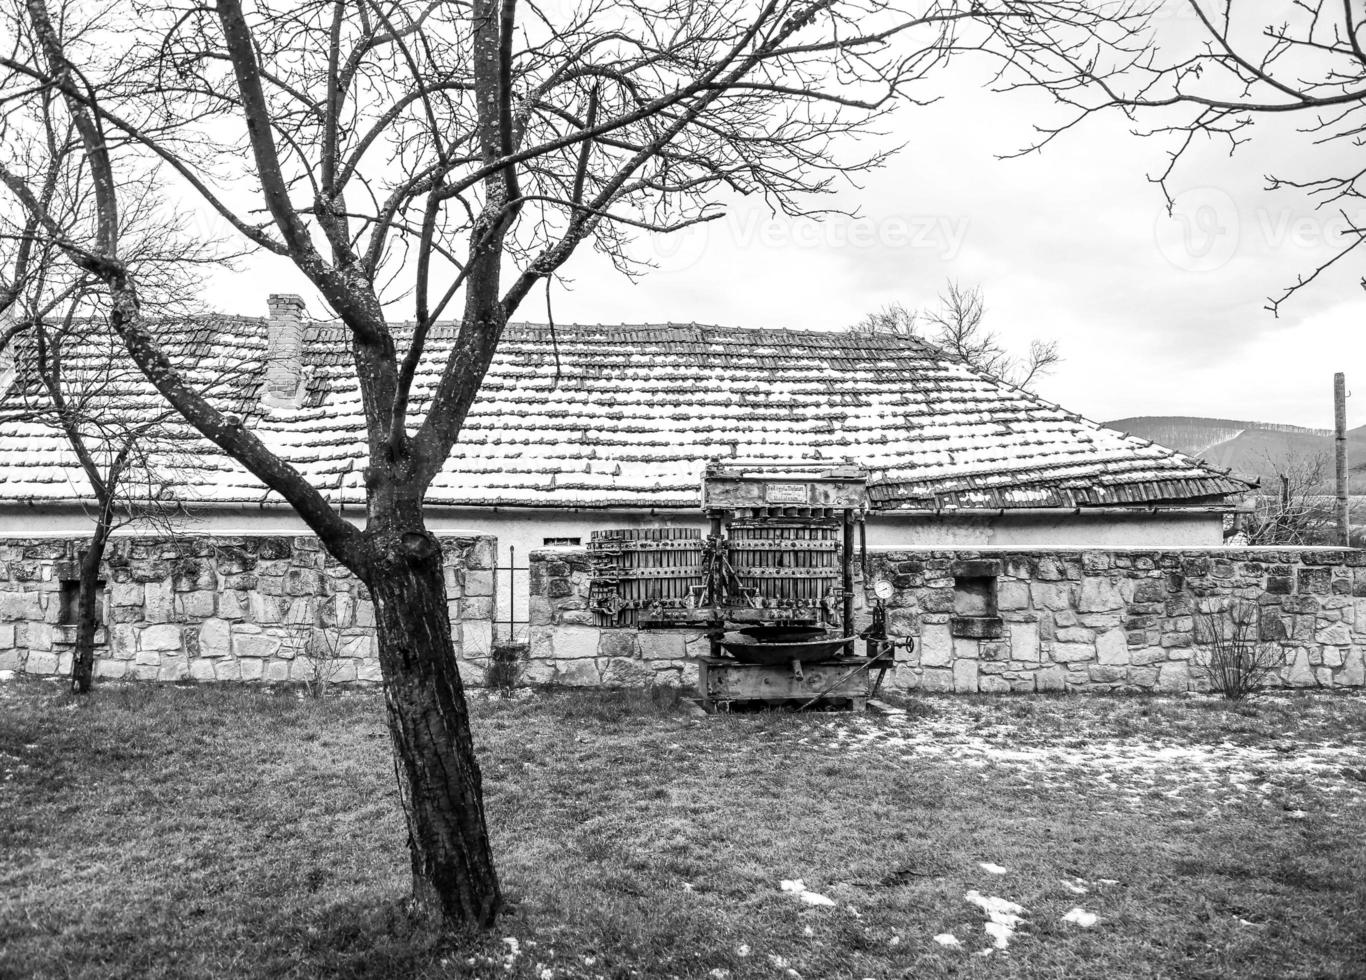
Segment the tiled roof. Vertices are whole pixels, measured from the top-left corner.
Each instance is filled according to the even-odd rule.
[[[927,344],[889,335],[671,325],[557,326],[559,371],[548,327],[509,326],[452,456],[426,496],[431,504],[476,505],[697,507],[701,469],[713,456],[754,462],[851,459],[871,470],[871,497],[878,506],[992,508],[1189,502],[1242,492],[1247,485],[1192,458],[1103,427],[977,372]],[[175,360],[235,376],[225,404],[335,502],[363,503],[364,440],[359,393],[352,372],[345,328],[334,322],[308,323],[305,333],[305,396],[299,408],[259,408],[267,322],[249,317],[161,325],[159,332]],[[58,431],[9,421],[0,432],[0,500],[66,500],[81,495],[82,481]],[[251,475],[207,445],[185,476],[188,497],[224,502],[260,501],[268,495]],[[413,418],[419,417],[455,330],[434,329],[415,390]],[[108,396],[124,412],[150,411],[157,396],[140,380],[111,387]],[[16,403],[13,384],[0,402],[0,412],[12,413]]]

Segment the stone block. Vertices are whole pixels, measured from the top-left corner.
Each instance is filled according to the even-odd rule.
[[[1091,643],[1095,640],[1093,631],[1084,627],[1075,626],[1071,627],[1064,627],[1056,629],[1054,636],[1054,640],[1065,643]]]
[[[194,680],[207,682],[216,680],[216,676],[213,663],[214,662],[200,658],[191,661],[189,665],[189,677]]]
[[[1335,678],[1336,684],[1343,686],[1361,686],[1366,684],[1366,655],[1361,648],[1354,647],[1345,652],[1342,666]]]
[[[1146,689],[1151,688],[1157,683],[1159,675],[1159,667],[1129,667],[1126,676],[1128,683],[1134,686]]]
[[[611,687],[639,687],[650,686],[656,683],[655,672],[650,663],[637,659],[621,657],[613,657],[600,660],[601,684]]]
[[[577,660],[557,660],[555,666],[554,682],[570,686],[580,686],[595,687],[601,685],[601,676],[597,663],[594,659],[579,659]]]
[[[952,654],[954,662],[965,660],[973,661],[978,659],[980,655],[980,642],[974,639],[966,638],[955,638],[952,642]]]
[[[315,596],[322,593],[322,580],[320,572],[314,568],[302,567],[292,567],[285,573],[283,581],[283,591],[286,596],[296,597]]]
[[[1040,657],[1038,623],[1010,623],[1008,629],[1011,646],[1011,656],[1013,660],[1038,663]]]
[[[639,654],[639,648],[637,638],[638,634],[636,630],[626,629],[602,629],[597,652],[598,656],[608,658],[637,658]],[[606,680],[606,670],[603,676]]]
[[[290,665],[289,661],[277,659],[264,660],[263,679],[269,683],[283,682],[289,680],[290,670]]]
[[[144,584],[132,581],[114,582],[110,588],[109,595],[111,605],[115,607],[140,607],[144,604],[145,598]]]
[[[156,680],[163,682],[175,682],[182,681],[188,678],[190,669],[188,659],[182,655],[173,657],[164,657],[157,671]]]
[[[466,658],[477,657],[485,657],[491,655],[493,644],[493,629],[492,622],[487,620],[469,620],[461,622],[461,655]]]
[[[979,674],[977,662],[971,660],[959,659],[953,665],[953,688],[956,693],[972,693],[978,691]]]
[[[950,630],[953,636],[958,637],[978,639],[993,639],[1002,637],[1004,633],[1004,625],[1001,618],[994,616],[953,616],[950,621]]]
[[[1036,581],[1030,584],[1033,607],[1037,609],[1063,610],[1072,608],[1075,593],[1073,585],[1067,582]]]
[[[36,675],[49,675],[57,673],[59,668],[59,656],[54,652],[30,650],[25,662],[24,668],[26,673]]]
[[[679,660],[686,655],[685,637],[681,632],[665,630],[640,630],[638,636],[639,656],[648,660]]]
[[[180,593],[176,596],[175,605],[178,614],[175,618],[181,621],[197,621],[214,615],[216,611],[215,604],[215,593],[206,591]]]
[[[460,600],[460,609],[459,616],[463,619],[485,619],[490,620],[494,619],[495,609],[495,599],[491,596],[470,596]]]
[[[1311,687],[1316,685],[1317,679],[1309,661],[1309,652],[1304,648],[1296,648],[1294,652],[1288,666],[1283,672],[1286,683],[1295,687]]]
[[[1002,677],[991,675],[983,675],[978,678],[978,687],[981,693],[991,693],[995,694],[1008,693],[1012,690],[1012,682]]]
[[[149,623],[170,623],[175,615],[173,590],[169,581],[161,580],[145,582],[144,620]]]
[[[1125,632],[1121,629],[1113,629],[1098,634],[1095,643],[1098,663],[1102,665],[1127,665],[1131,662],[1128,644]]]
[[[1123,666],[1108,665],[1104,666],[1096,665],[1088,669],[1089,681],[1096,683],[1113,683],[1125,681],[1127,674],[1127,669]]]
[[[284,616],[284,623],[296,626],[310,626],[315,625],[319,622],[318,607],[318,600],[314,597],[297,597],[288,601]]]
[[[1055,643],[1052,647],[1051,654],[1053,662],[1062,664],[1069,663],[1081,663],[1095,659],[1096,653],[1094,646],[1090,644],[1074,643]]]
[[[947,624],[926,624],[922,626],[920,641],[918,645],[920,653],[920,662],[923,667],[948,667],[953,661],[953,644]]]
[[[369,659],[358,662],[356,670],[357,681],[368,683],[380,683],[383,679],[382,669],[377,659]]]
[[[233,590],[225,590],[217,593],[216,613],[219,618],[227,620],[240,620],[246,618],[249,608],[247,593]]]
[[[56,627],[44,622],[37,622],[24,624],[16,629],[16,645],[27,646],[30,650],[45,651],[53,649],[55,642],[59,637]],[[19,637],[21,629],[23,633],[22,641]]]
[[[1021,581],[1003,581],[998,584],[997,597],[997,610],[1020,610],[1029,608],[1030,595],[1028,583]]]
[[[17,621],[30,621],[35,622],[43,620],[43,612],[37,592],[0,592],[0,620],[12,622]]]
[[[1164,663],[1158,670],[1158,678],[1157,685],[1160,690],[1171,692],[1183,692],[1188,689],[1190,681],[1189,665],[1184,661]]]
[[[164,623],[148,626],[142,631],[139,637],[139,649],[151,651],[181,651],[183,641],[181,627],[173,624]]]
[[[954,690],[955,677],[953,670],[941,669],[926,669],[921,672],[920,683],[921,689],[928,692],[950,692]]]
[[[464,587],[463,594],[467,597],[476,596],[494,596],[494,579],[495,573],[491,570],[479,570],[469,569],[464,576]]]
[[[1350,629],[1346,623],[1336,622],[1322,626],[1314,631],[1314,642],[1323,645],[1349,645],[1352,640]]]
[[[243,679],[256,679],[246,677],[246,662],[275,656],[281,645],[281,638],[262,633],[246,633],[235,629],[231,638],[231,648],[233,656],[243,661]]]
[[[1060,666],[1048,666],[1039,670],[1035,675],[1035,687],[1039,692],[1054,691],[1061,691],[1065,689],[1065,672]]]
[[[1077,607],[1080,612],[1101,612],[1123,609],[1125,602],[1119,584],[1115,579],[1091,576],[1083,579]]]
[[[128,668],[128,662],[121,660],[102,659],[97,659],[93,667],[93,676],[100,679],[115,680],[123,678]]]
[[[1163,648],[1155,646],[1151,646],[1140,649],[1130,650],[1129,661],[1134,667],[1142,667],[1162,662],[1168,659],[1169,651]]]
[[[213,591],[217,589],[218,581],[216,572],[211,562],[197,558],[185,558],[177,561],[173,567],[171,584],[174,592]]]
[[[287,608],[287,600],[280,596],[263,594],[259,592],[248,593],[249,617],[252,622],[260,624],[274,624],[281,623],[284,619]]]

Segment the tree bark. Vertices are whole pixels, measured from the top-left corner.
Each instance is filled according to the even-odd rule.
[[[99,624],[96,608],[100,568],[110,530],[107,520],[101,514],[80,563],[77,604],[77,627],[71,678],[71,692],[78,694],[88,693],[92,687],[93,675],[95,637]]]
[[[480,772],[475,755],[448,614],[440,545],[417,519],[405,530],[366,532],[374,547],[361,572],[374,603],[380,660],[385,680],[385,698],[401,800],[407,824],[412,870],[414,907],[421,913],[452,925],[488,927],[503,904],[485,823]]]

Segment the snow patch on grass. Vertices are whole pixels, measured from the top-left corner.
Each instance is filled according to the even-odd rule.
[[[1062,921],[1074,923],[1083,928],[1090,928],[1094,926],[1098,920],[1098,916],[1094,913],[1085,910],[1080,907],[1073,907],[1071,910],[1062,916]]]
[[[965,901],[980,907],[990,920],[984,925],[984,930],[993,940],[995,949],[1003,950],[1007,948],[1015,930],[1023,921],[1024,908],[1018,904],[996,896],[984,896],[976,890],[970,890],[965,895]]]

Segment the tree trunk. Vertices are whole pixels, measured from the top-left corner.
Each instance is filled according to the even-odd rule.
[[[80,562],[77,604],[77,627],[71,678],[71,692],[79,694],[88,693],[92,687],[95,652],[95,636],[99,626],[96,606],[101,563],[110,531],[107,521],[100,517]]]
[[[449,620],[439,542],[421,526],[417,529],[371,536],[375,549],[362,574],[373,599],[389,726],[395,754],[395,768],[407,825],[413,880],[413,900],[417,910],[456,926],[490,926],[502,903],[485,822],[480,771],[476,761]]]

